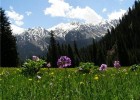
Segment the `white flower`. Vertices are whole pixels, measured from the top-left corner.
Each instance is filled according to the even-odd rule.
[[[41,76],[37,75],[37,78],[40,79],[41,79]]]

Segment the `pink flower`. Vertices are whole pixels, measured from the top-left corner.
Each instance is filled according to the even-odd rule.
[[[32,60],[37,61],[39,61],[39,57],[36,56],[32,56]]]
[[[107,69],[107,65],[106,64],[102,64],[99,69],[101,71],[103,71]]]
[[[51,66],[50,62],[49,64],[48,62],[47,67],[50,68]]]
[[[119,61],[114,61],[114,67],[116,68],[120,68],[121,66]]]
[[[66,67],[71,66],[71,59],[68,57],[66,56],[62,56],[58,59],[57,64],[59,67],[60,68],[62,68]]]

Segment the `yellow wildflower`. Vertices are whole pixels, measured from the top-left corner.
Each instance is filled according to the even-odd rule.
[[[18,69],[17,67],[17,71],[20,71],[19,67]]]
[[[19,68],[18,67],[14,73],[21,72],[21,69]]]
[[[83,85],[84,83],[85,82],[80,82],[80,85]]]
[[[94,79],[97,80],[100,78],[97,76],[95,76]]]
[[[84,77],[86,74],[83,74]]]
[[[2,71],[1,75],[5,75],[3,74],[6,72]]]
[[[127,72],[124,74],[129,74]]]
[[[42,68],[42,70],[45,70],[47,68]]]
[[[32,81],[31,77],[30,79],[27,80]]]
[[[51,72],[50,75],[54,75],[54,72]]]
[[[95,74],[95,77],[99,75]]]

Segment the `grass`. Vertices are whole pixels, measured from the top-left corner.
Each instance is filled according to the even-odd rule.
[[[130,69],[126,68],[122,68],[119,70],[113,69],[115,68],[110,68],[104,72],[94,71],[88,74],[84,73],[80,73],[75,70],[77,69],[41,69],[41,71],[37,74],[42,77],[40,79],[36,77],[26,77],[21,74],[21,69],[17,68],[0,68],[0,100],[140,100],[140,70],[135,71],[133,72],[128,70]]]

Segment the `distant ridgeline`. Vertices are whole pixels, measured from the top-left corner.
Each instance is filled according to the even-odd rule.
[[[140,25],[140,1],[138,0],[137,2],[136,0],[132,8],[129,8],[126,14],[119,20],[120,22],[117,26],[116,28],[111,27],[113,28],[109,31],[109,29],[107,33],[98,43],[93,42],[93,44],[85,48],[81,49],[80,56],[81,54],[81,58],[86,59],[88,59],[88,61],[92,61],[96,64],[98,65],[102,63],[106,63],[111,66],[114,64],[112,64],[114,60],[119,60],[121,64],[121,65],[126,66],[140,63]]]

